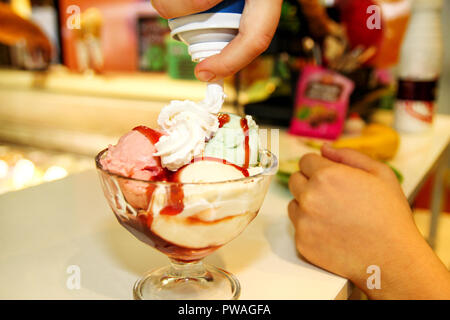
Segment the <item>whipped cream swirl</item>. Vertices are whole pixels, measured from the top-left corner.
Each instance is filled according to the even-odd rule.
[[[198,103],[187,100],[183,101],[173,101],[167,106],[163,108],[158,118],[158,123],[165,134],[159,140],[155,145],[157,152],[154,156],[160,156],[162,166],[172,171],[175,171],[184,165],[189,164],[194,157],[201,156],[205,148],[206,142],[217,132],[219,124],[216,114],[219,112],[224,102],[225,96],[222,83],[208,83],[207,88],[206,96],[204,100]]]

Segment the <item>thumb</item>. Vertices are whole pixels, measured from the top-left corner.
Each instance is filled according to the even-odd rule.
[[[234,74],[248,65],[268,48],[278,25],[282,4],[282,0],[275,0],[251,1],[245,1],[245,7],[240,21],[239,34],[218,54],[210,57],[199,63],[195,70],[196,77],[202,81],[213,81],[225,78]]]

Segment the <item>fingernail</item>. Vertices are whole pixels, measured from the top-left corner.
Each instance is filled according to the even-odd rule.
[[[323,144],[321,150],[327,150],[328,152],[331,151],[335,150],[335,149],[332,145],[331,143],[327,142]]]
[[[199,71],[196,76],[200,81],[204,81],[207,82],[212,80],[215,76],[216,75],[211,72],[207,71]]]

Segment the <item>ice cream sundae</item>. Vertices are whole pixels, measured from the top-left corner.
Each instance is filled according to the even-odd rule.
[[[137,127],[121,137],[116,145],[111,145],[97,156],[97,165],[105,194],[119,222],[139,239],[161,251],[178,263],[195,263],[239,235],[255,217],[260,209],[276,166],[276,159],[271,153],[260,148],[257,125],[251,116],[242,117],[228,113],[220,113],[224,98],[223,88],[219,83],[208,84],[206,97],[202,102],[182,101],[173,101],[161,111],[158,120],[159,128]]]

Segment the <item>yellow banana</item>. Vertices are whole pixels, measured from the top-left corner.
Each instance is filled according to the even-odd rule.
[[[384,161],[392,159],[395,156],[399,146],[400,138],[397,132],[391,128],[387,126],[379,124],[368,124],[363,130],[361,135],[356,137],[346,137],[338,139],[333,145],[336,148],[348,148],[356,150],[369,156],[377,160]]]

